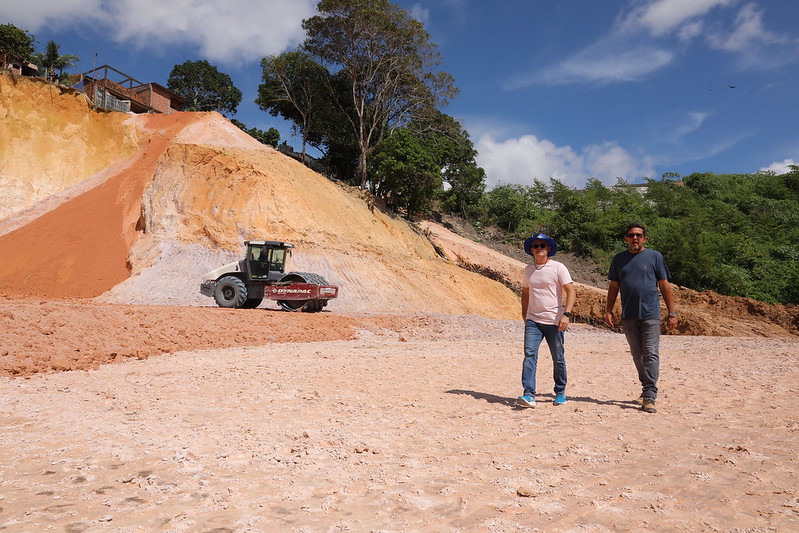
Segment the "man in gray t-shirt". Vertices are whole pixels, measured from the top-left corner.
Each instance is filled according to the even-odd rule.
[[[676,328],[677,322],[674,300],[668,279],[670,275],[663,256],[659,252],[643,247],[647,240],[645,228],[637,224],[630,224],[625,231],[624,236],[629,250],[617,254],[612,261],[608,277],[610,282],[608,288],[605,321],[608,326],[615,327],[612,313],[618,293],[621,292],[622,308],[622,324],[642,386],[641,402],[643,411],[652,413],[656,412],[657,383],[659,376],[660,294],[662,294],[668,311],[667,324],[670,330]]]

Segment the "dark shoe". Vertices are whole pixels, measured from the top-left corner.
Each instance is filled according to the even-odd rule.
[[[656,413],[657,411],[654,400],[646,399],[644,399],[642,403],[642,410],[648,413]]]

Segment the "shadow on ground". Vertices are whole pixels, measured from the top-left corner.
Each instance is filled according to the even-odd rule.
[[[449,394],[467,395],[479,400],[483,400],[489,403],[504,405],[515,408],[524,409],[526,408],[516,404],[516,399],[485,393],[475,391],[456,389],[444,391]],[[640,405],[634,400],[601,400],[585,396],[568,396],[568,403],[575,402],[592,403],[590,404],[614,406],[624,409],[640,409]],[[548,403],[554,400],[554,394],[540,394],[535,396],[540,402],[542,398],[546,398]]]

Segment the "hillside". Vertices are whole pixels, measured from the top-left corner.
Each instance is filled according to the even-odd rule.
[[[0,245],[4,251],[0,269],[0,292],[7,297],[90,298],[102,303],[214,307],[213,301],[199,294],[198,285],[203,273],[239,257],[243,240],[265,238],[289,241],[297,244],[289,269],[319,273],[342,289],[327,309],[334,312],[471,314],[490,318],[517,319],[519,310],[517,290],[523,264],[523,254],[475,242],[465,229],[429,221],[414,225],[371,208],[357,190],[333,183],[286,156],[253,140],[217,113],[178,113],[171,115],[132,115],[94,111],[80,93],[42,82],[2,75],[0,79],[0,136],[12,140],[0,146],[0,196],[4,210],[0,219]],[[679,333],[702,335],[745,335],[775,336],[799,333],[798,306],[770,306],[759,302],[676,288],[680,312]],[[600,325],[604,306],[604,287],[594,272],[576,269],[568,256],[561,255],[578,284],[577,318],[583,322]]]
[[[106,302],[176,305],[209,305],[213,303],[197,291],[202,274],[239,256],[243,240],[268,238],[296,243],[290,269],[317,273],[341,287],[340,296],[328,309],[351,311],[471,314],[507,319],[517,314],[516,296],[504,285],[463,269],[437,255],[431,243],[406,222],[369,208],[357,193],[337,185],[269,147],[259,144],[217,113],[134,116],[92,111],[81,95],[33,80],[11,78],[0,76],[2,137],[19,139],[0,152],[3,203],[12,207],[0,223],[0,245],[6,251],[0,269],[0,293],[19,296],[99,298]],[[92,148],[93,138],[125,140],[116,154]],[[15,161],[48,160],[47,164],[26,166]],[[59,138],[63,146],[50,153],[51,138]]]

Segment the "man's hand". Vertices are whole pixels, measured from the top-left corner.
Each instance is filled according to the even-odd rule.
[[[678,322],[677,317],[675,316],[669,316],[667,319],[667,326],[668,330],[675,330],[677,326]]]
[[[607,295],[606,306],[605,323],[611,328],[615,328],[612,312],[620,289],[620,285],[618,281],[610,281],[608,288]]]

